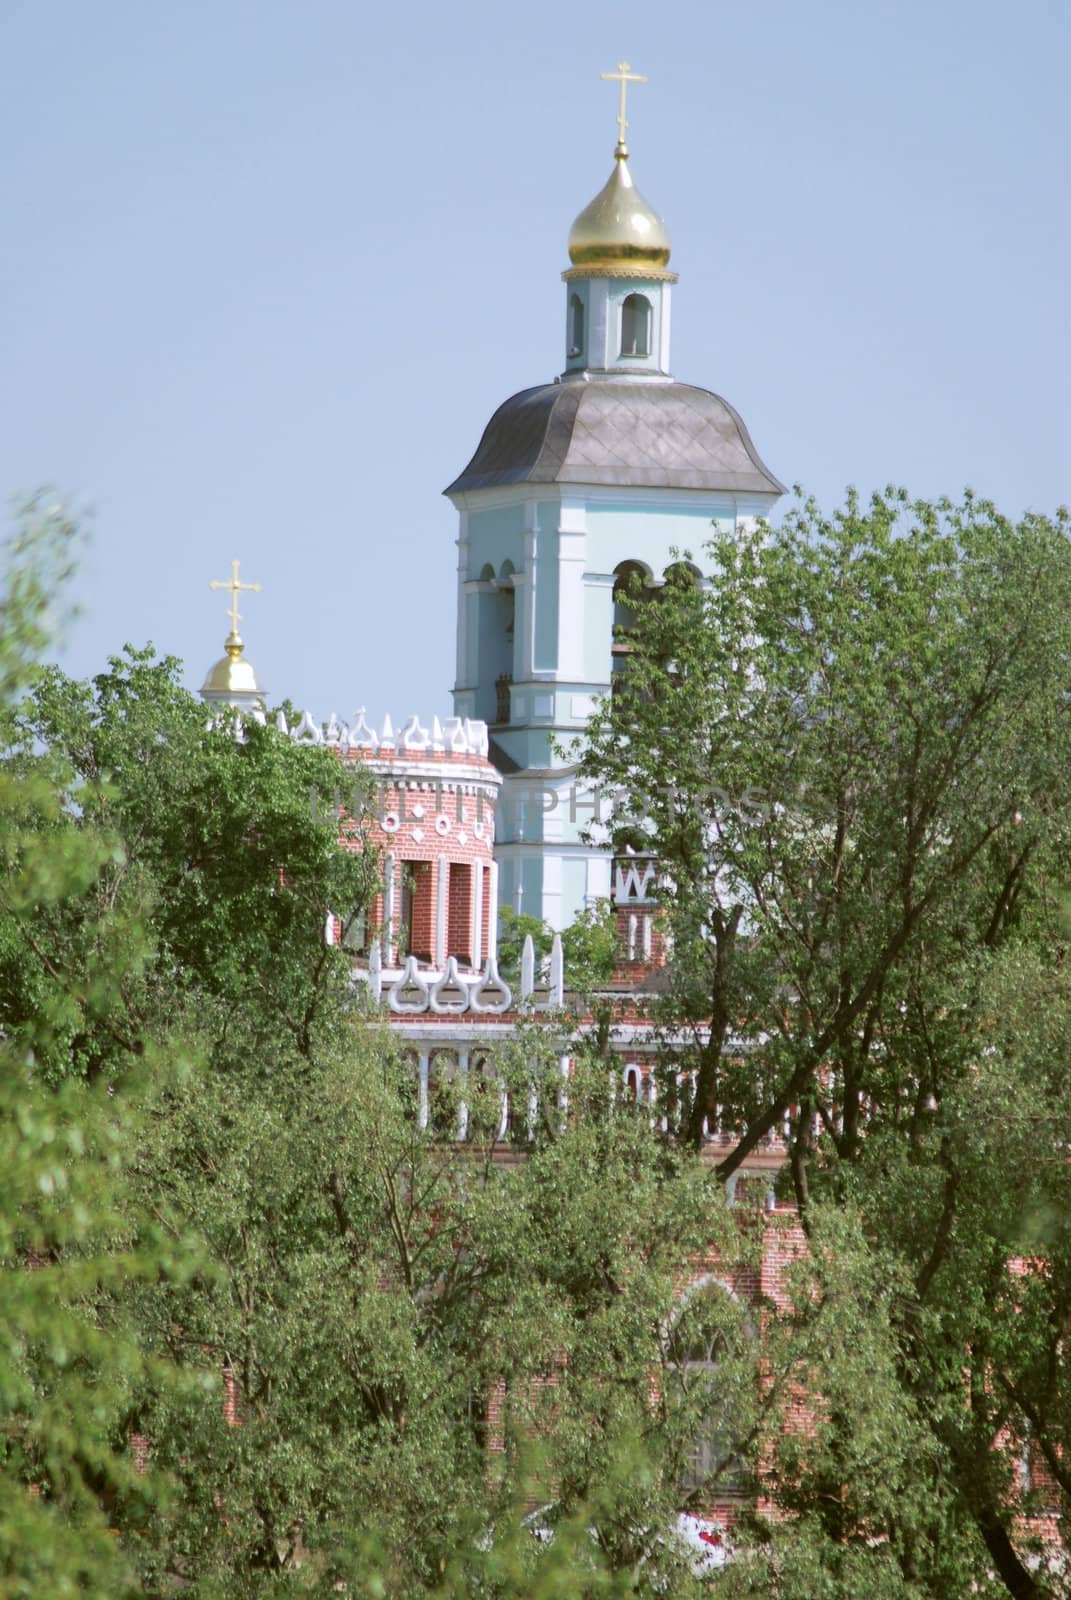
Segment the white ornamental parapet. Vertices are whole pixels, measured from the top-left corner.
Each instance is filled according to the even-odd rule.
[[[485,721],[461,717],[433,718],[430,727],[422,724],[416,713],[407,718],[396,736],[392,717],[387,713],[378,730],[368,723],[365,707],[359,707],[347,725],[333,711],[326,722],[318,722],[307,709],[290,728],[282,711],[277,714],[276,727],[297,743],[321,745],[337,748],[344,754],[350,751],[367,751],[383,755],[398,750],[420,753],[471,754],[487,759],[489,752],[488,726]]]
[[[399,1017],[431,1013],[442,1016],[489,1016],[511,1011],[517,1002],[510,987],[500,975],[495,956],[489,956],[482,972],[462,973],[454,956],[448,957],[440,974],[422,969],[416,958],[408,955],[399,974],[393,978],[383,970],[379,940],[372,945],[367,969],[356,968],[354,978],[366,984],[375,1000],[385,999],[390,1011]],[[522,1010],[537,1006],[557,1009],[564,1005],[564,964],[560,936],[555,935],[549,966],[549,983],[535,983],[534,954],[529,948],[531,938],[526,939],[522,965],[522,992],[518,1000]]]

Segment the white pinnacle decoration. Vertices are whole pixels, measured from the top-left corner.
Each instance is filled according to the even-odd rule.
[[[551,948],[549,984],[549,1004],[553,1007],[561,1007],[564,1003],[564,958],[561,934],[555,933]]]
[[[366,721],[365,707],[361,706],[355,713],[351,720],[350,737],[350,748],[358,748],[376,749],[379,743],[378,736]]]
[[[374,998],[379,1001],[382,993],[382,958],[380,941],[377,937],[372,943],[369,955],[368,966],[368,985]]]
[[[535,955],[534,944],[531,934],[527,934],[522,949],[520,988],[520,1000],[522,1005],[531,1000],[535,989]]]
[[[404,727],[400,736],[401,748],[408,750],[424,750],[428,748],[430,742],[428,730],[420,725],[417,715],[413,714],[409,718]]]

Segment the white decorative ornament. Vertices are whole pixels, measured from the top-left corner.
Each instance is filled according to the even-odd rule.
[[[344,740],[348,745],[348,730],[344,726],[340,727],[337,718],[336,713],[332,711],[324,735],[324,742],[329,745],[340,746]]]
[[[444,741],[447,749],[456,753],[468,753],[469,747],[462,719],[456,716],[447,718],[444,725]]]
[[[435,716],[433,719],[432,730],[432,749],[439,751],[444,750],[444,739],[442,726],[439,717]]]
[[[451,955],[446,962],[442,976],[430,991],[429,1006],[434,1013],[447,1015],[464,1013],[469,1007],[470,999],[468,991],[460,975],[456,958]]]
[[[415,818],[420,819],[424,817],[425,813],[425,808],[418,802],[411,807],[411,815]]]
[[[351,748],[359,748],[376,749],[379,743],[378,736],[366,721],[365,709],[362,705],[355,713],[351,721],[349,744]]]
[[[441,837],[449,835],[451,828],[450,819],[443,814],[440,814],[436,817],[434,825],[436,833]]]
[[[384,718],[380,739],[380,743],[381,747],[389,747],[393,748],[395,744],[392,721],[389,712]]]
[[[418,826],[414,826],[411,831],[411,836],[414,842],[421,843],[425,836],[424,829]]]
[[[293,741],[297,743],[310,743],[318,745],[323,744],[323,734],[321,729],[307,709],[303,714],[298,724],[291,734]]]
[[[420,725],[417,715],[413,714],[408,720],[400,735],[401,748],[408,750],[426,750],[431,742],[428,730]]]
[[[499,975],[496,957],[490,956],[487,960],[485,970],[478,983],[470,992],[470,1006],[473,1012],[485,1014],[508,1011],[512,1002],[512,994],[509,987]]]
[[[458,842],[462,847],[468,844],[468,835],[464,830],[460,830],[457,835]]]
[[[428,986],[421,977],[415,956],[407,956],[402,975],[392,986],[388,993],[388,1003],[392,1011],[401,1014],[412,1014],[426,1011],[429,1003],[429,991]]]
[[[276,715],[276,727],[279,732],[285,735],[289,732],[285,716],[282,710],[279,710]]]
[[[396,833],[400,825],[400,820],[399,815],[395,812],[387,812],[382,819],[382,826],[384,831],[388,833]]]
[[[482,840],[485,832],[485,827],[482,820],[475,820],[472,825],[472,831],[477,840]]]

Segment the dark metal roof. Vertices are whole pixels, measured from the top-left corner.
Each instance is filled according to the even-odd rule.
[[[764,466],[738,413],[714,393],[677,382],[572,379],[524,390],[508,399],[493,415],[471,461],[445,494],[524,483],[547,483],[679,488],[781,494],[785,488]]]

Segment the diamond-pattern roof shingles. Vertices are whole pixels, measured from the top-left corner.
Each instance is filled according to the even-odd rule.
[[[735,490],[781,493],[784,488],[763,465],[738,414],[723,400],[711,392],[682,384],[574,380],[520,392],[505,403],[492,417],[473,459],[447,493],[511,483],[556,482]]]

